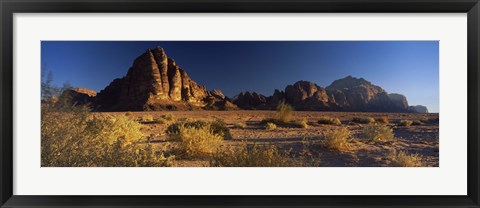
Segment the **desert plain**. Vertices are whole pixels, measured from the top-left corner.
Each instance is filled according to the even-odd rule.
[[[163,151],[166,156],[173,153],[175,141],[170,141],[166,132],[169,123],[160,123],[153,121],[142,122],[142,118],[149,117],[158,118],[163,115],[173,116],[177,121],[183,121],[188,119],[213,121],[219,119],[223,120],[230,131],[232,138],[224,141],[221,148],[236,147],[240,145],[274,146],[279,149],[290,162],[288,166],[331,167],[383,167],[392,166],[390,155],[392,151],[402,151],[409,155],[415,155],[423,167],[439,167],[439,113],[433,113],[422,114],[416,113],[386,113],[297,111],[293,113],[292,121],[303,119],[307,119],[308,127],[302,128],[291,126],[279,126],[271,131],[265,128],[264,120],[275,117],[276,111],[244,110],[236,111],[187,111],[125,112],[91,113],[93,114],[124,115],[142,124],[141,130],[145,136],[138,142],[152,144],[157,151]],[[331,149],[323,145],[325,141],[324,132],[344,127],[351,131],[348,141],[348,147],[342,150]],[[372,142],[363,134],[366,127],[380,125],[390,127],[393,131],[394,139],[387,142]],[[176,156],[172,166],[185,167],[209,167],[211,158],[207,157],[187,158]],[[317,122],[325,117],[338,118],[342,124],[321,124]],[[353,122],[354,118],[373,118],[377,120],[373,123],[363,123]],[[411,125],[401,125],[405,121],[418,121]],[[388,122],[381,124],[377,121],[387,118]]]

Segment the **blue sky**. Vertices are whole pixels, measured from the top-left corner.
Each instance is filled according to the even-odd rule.
[[[42,41],[41,53],[42,71],[52,71],[54,83],[60,85],[68,81],[73,87],[85,87],[98,92],[109,84],[113,79],[122,77],[126,74],[134,59],[150,48],[160,46],[164,48],[168,56],[174,59],[181,68],[185,69],[191,78],[201,85],[206,85],[207,89],[221,89],[227,96],[231,97],[243,91],[255,91],[268,96],[276,89],[284,90],[285,86],[300,80],[312,81],[323,87],[329,86],[333,81],[350,75],[364,78],[392,93],[399,93],[406,96],[410,105],[426,105],[430,112],[438,112],[439,98],[439,41]]]

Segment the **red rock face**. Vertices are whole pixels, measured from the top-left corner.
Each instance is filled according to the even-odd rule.
[[[275,109],[280,101],[284,101],[292,106],[297,110],[320,111],[356,111],[379,112],[414,112],[413,108],[409,109],[407,100],[405,96],[398,94],[387,94],[381,87],[374,85],[362,78],[356,78],[349,76],[344,78],[334,81],[329,87],[323,88],[311,82],[305,81],[299,81],[292,85],[288,85],[283,93],[276,89],[272,96],[268,97],[251,92],[241,93],[234,98],[234,103],[241,108],[252,109]]]
[[[210,95],[204,86],[199,85],[189,77],[187,73],[176,64],[174,60],[168,57],[162,48],[157,47],[153,50],[149,49],[143,54],[136,58],[132,66],[125,77],[113,81],[112,83],[99,93],[95,101],[96,109],[100,111],[124,111],[161,110],[189,110],[199,108],[205,108],[211,105],[222,106],[216,102],[230,104],[228,100],[223,100],[218,98],[210,99]],[[233,104],[228,107],[235,107]]]

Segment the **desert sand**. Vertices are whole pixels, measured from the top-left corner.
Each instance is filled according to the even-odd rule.
[[[266,130],[261,122],[264,118],[271,118],[275,116],[275,111],[255,111],[240,110],[236,111],[182,111],[130,112],[92,113],[95,114],[126,115],[131,118],[140,120],[144,115],[151,115],[155,118],[165,114],[171,114],[179,120],[192,119],[209,120],[222,119],[230,129],[233,139],[224,141],[224,146],[235,146],[247,141],[247,144],[273,144],[281,150],[288,151],[292,160],[304,160],[308,158],[311,162],[308,166],[333,167],[381,167],[388,166],[387,154],[393,150],[404,151],[410,154],[416,154],[421,157],[422,166],[433,167],[439,167],[439,114],[435,113],[424,114],[404,113],[371,113],[349,112],[326,112],[300,111],[294,112],[293,120],[306,118],[309,124],[308,128],[280,127],[273,130]],[[386,125],[392,127],[395,138],[393,141],[384,143],[374,143],[366,141],[362,135],[362,129],[367,126],[379,124],[360,124],[351,121],[356,117],[369,117],[376,118],[387,117],[389,121]],[[331,128],[337,128],[341,126],[347,127],[352,133],[348,149],[343,151],[332,150],[318,144],[322,142],[322,133]],[[145,122],[141,131],[146,135],[140,142],[149,142],[159,149],[167,149],[171,144],[165,131],[169,124],[150,123]],[[176,158],[174,166],[193,167],[204,167],[209,165],[209,158]],[[324,116],[339,118],[342,124],[338,125],[324,124],[318,124],[318,120]],[[422,120],[427,122],[418,125],[406,126],[398,125],[401,120]],[[242,128],[234,127],[240,123],[247,125]]]

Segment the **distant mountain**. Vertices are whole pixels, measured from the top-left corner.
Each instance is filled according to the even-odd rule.
[[[383,89],[362,78],[357,78],[350,76],[334,81],[331,85],[324,88],[314,83],[306,81],[300,81],[285,87],[284,91],[275,90],[273,95],[268,97],[255,92],[242,92],[231,100],[223,94],[221,90],[207,91],[205,86],[198,84],[189,77],[186,71],[181,68],[172,58],[168,57],[163,48],[157,47],[148,50],[136,58],[124,77],[115,79],[106,87],[98,93],[84,88],[75,88],[69,91],[74,101],[78,104],[90,104],[97,111],[138,111],[161,110],[195,110],[199,109],[216,110],[253,109],[270,110],[275,109],[279,102],[285,102],[291,104],[296,110],[313,111],[354,111],[377,112],[417,112],[421,113],[428,112],[425,106],[409,106],[406,97],[400,94],[389,94]]]
[[[240,108],[253,109],[274,109],[281,100],[292,105],[296,110],[315,111],[349,111],[372,112],[425,112],[424,109],[420,109],[409,107],[406,97],[400,94],[389,94],[383,89],[362,78],[357,78],[350,76],[346,77],[335,81],[330,85],[325,88],[321,87],[314,83],[306,81],[299,81],[286,87],[284,91],[275,90],[274,95],[268,97],[254,92],[243,92],[233,98],[233,103],[238,105]]]

